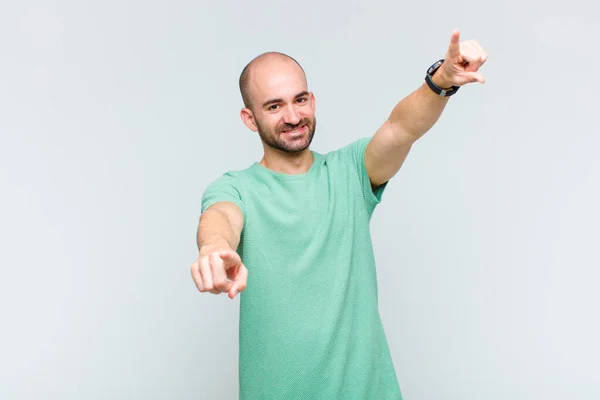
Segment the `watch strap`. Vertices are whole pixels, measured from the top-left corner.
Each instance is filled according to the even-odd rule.
[[[457,92],[460,87],[458,86],[452,86],[451,88],[445,89],[441,88],[434,83],[432,78],[436,71],[437,71],[444,61],[442,58],[432,65],[427,71],[425,78],[426,83],[431,89],[433,91],[437,94],[443,97],[447,97],[451,96]]]

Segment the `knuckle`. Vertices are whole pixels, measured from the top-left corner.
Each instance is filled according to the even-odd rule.
[[[218,268],[222,268],[222,263],[218,261],[220,260],[211,259],[209,263],[207,263],[211,266],[209,267],[214,270]]]
[[[214,278],[213,281],[213,286],[216,287],[220,287],[222,286],[224,282],[222,278]]]
[[[223,291],[227,288],[226,287],[227,281],[225,280],[219,279],[215,281],[213,286],[217,289]]]

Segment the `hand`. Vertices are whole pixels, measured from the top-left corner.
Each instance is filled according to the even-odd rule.
[[[243,264],[239,255],[234,250],[227,250],[223,251],[212,251],[205,256],[201,256],[197,261],[192,264],[191,271],[194,282],[200,292],[209,292],[215,294],[219,294],[224,292],[228,292],[228,297],[232,299],[246,288],[248,275],[248,270]]]
[[[439,74],[436,80],[436,84],[441,87],[446,88],[453,86],[461,86],[469,83],[476,82],[485,83],[485,78],[478,71],[482,65],[486,62],[488,56],[486,52],[479,43],[473,40],[469,40],[460,42],[460,34],[459,30],[454,30],[451,36],[450,44],[446,54],[444,63],[442,64],[437,72],[433,77],[434,79]]]

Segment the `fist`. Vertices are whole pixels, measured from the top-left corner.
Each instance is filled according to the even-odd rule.
[[[191,266],[192,277],[196,286],[200,292],[209,292],[215,294],[227,292],[230,299],[232,299],[246,288],[248,275],[248,270],[243,264],[239,255],[234,250],[227,250],[225,251],[214,251],[202,256],[195,262]]]

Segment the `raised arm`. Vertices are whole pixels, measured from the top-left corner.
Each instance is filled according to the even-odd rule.
[[[246,288],[248,272],[236,251],[239,243],[244,221],[243,213],[238,206],[230,202],[219,202],[207,208],[201,215],[197,233],[197,243],[199,251],[199,258],[191,266],[192,277],[199,291],[217,294],[228,292],[229,297],[233,299],[237,293],[241,292]]]
[[[442,97],[429,88],[424,82],[418,89],[403,99],[396,105],[388,118],[375,134],[367,147],[365,154],[365,165],[372,185],[376,187],[388,181],[398,172],[406,158],[413,144],[428,131],[438,120],[447,104],[449,97]],[[468,83],[477,82],[484,83],[485,79],[477,70],[487,61],[487,54],[477,42],[472,40],[460,42],[460,32],[456,29],[452,34],[449,47],[443,63],[432,79],[438,87],[448,89],[454,86],[462,86]]]

